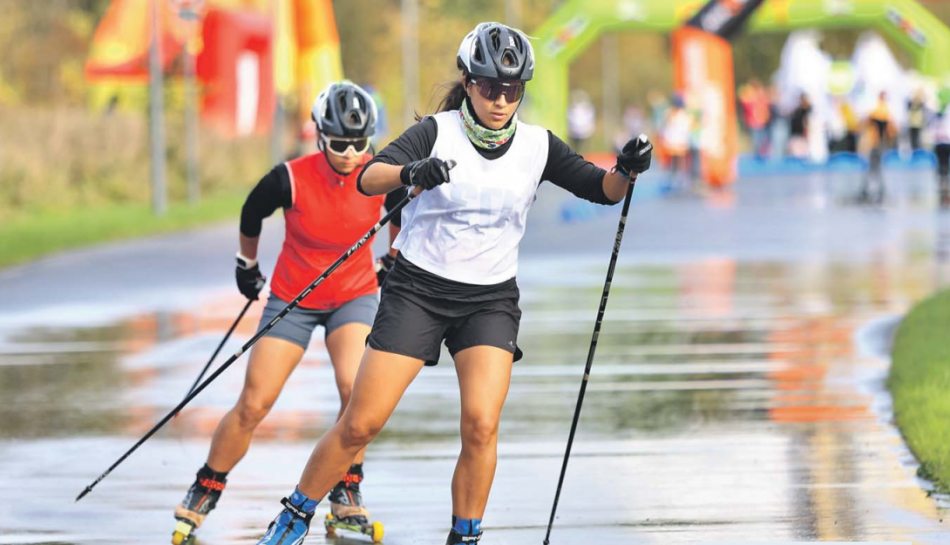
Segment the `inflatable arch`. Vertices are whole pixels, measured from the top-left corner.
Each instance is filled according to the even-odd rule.
[[[610,32],[654,32],[671,33],[679,27],[706,2],[690,0],[671,0],[664,2],[649,2],[642,0],[569,0],[549,19],[533,33],[537,67],[525,107],[525,120],[545,126],[562,137],[566,136],[566,113],[569,89],[568,73],[571,62],[602,34]],[[912,55],[918,72],[926,76],[942,77],[950,74],[950,30],[926,9],[913,0],[767,0],[750,19],[746,32],[785,32],[806,28],[829,29],[854,28],[872,28],[890,37]]]

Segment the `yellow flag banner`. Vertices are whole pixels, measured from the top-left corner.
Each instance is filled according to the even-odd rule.
[[[86,80],[93,82],[101,78],[129,77],[135,79],[146,78],[148,74],[148,52],[152,37],[150,21],[152,0],[113,0],[104,17],[95,32],[85,67]],[[167,0],[158,0],[159,4],[162,53],[164,68],[168,67],[181,52],[187,33],[187,27]]]

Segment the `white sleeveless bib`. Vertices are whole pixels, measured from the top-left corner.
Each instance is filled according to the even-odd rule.
[[[393,244],[409,261],[427,271],[447,279],[470,284],[485,285],[499,283],[514,277],[517,272],[518,248],[525,231],[527,214],[534,201],[548,157],[548,133],[543,128],[518,122],[513,142],[505,154],[494,160],[484,159],[476,150],[464,131],[457,110],[435,114],[438,132],[431,156],[445,160],[454,159],[457,164],[450,172],[450,182],[422,193],[402,210],[402,229]]]

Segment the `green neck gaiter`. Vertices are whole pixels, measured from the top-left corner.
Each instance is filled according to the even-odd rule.
[[[465,131],[471,142],[478,147],[489,150],[496,149],[508,142],[515,132],[517,124],[517,113],[514,114],[509,122],[505,127],[495,130],[489,129],[479,124],[471,111],[467,98],[459,109],[459,116]]]

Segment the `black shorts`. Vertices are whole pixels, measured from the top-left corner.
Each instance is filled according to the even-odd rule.
[[[424,360],[428,366],[437,365],[443,340],[451,355],[473,346],[494,346],[512,353],[516,362],[523,356],[517,344],[521,313],[518,303],[520,295],[515,278],[499,284],[484,286],[454,282],[425,271],[408,261],[400,254],[382,285],[380,305],[367,344],[374,349]]]

